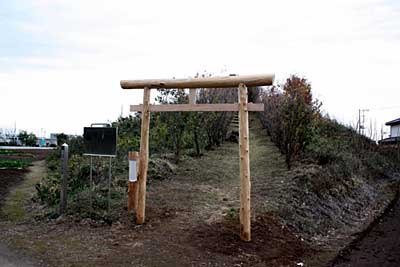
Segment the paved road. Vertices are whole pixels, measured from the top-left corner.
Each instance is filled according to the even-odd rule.
[[[400,266],[400,201],[398,201],[393,210],[388,213],[375,227],[346,254],[341,258],[339,263],[334,266],[341,266],[339,267],[350,266],[361,266],[396,267]]]

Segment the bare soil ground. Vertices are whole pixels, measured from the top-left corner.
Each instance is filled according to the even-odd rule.
[[[29,259],[19,254],[14,251],[11,251],[9,248],[4,245],[0,243],[0,266],[5,267],[32,267],[36,265]]]
[[[121,220],[110,225],[89,219],[81,220],[69,216],[55,220],[43,219],[45,208],[36,203],[25,205],[25,214],[18,209],[18,199],[28,199],[34,194],[34,183],[45,171],[45,167],[39,164],[34,173],[19,187],[22,192],[12,191],[3,209],[7,219],[0,222],[3,240],[9,245],[42,261],[44,266],[297,266],[321,266],[347,242],[352,239],[352,234],[377,213],[387,200],[386,196],[378,197],[387,187],[383,185],[376,190],[374,185],[366,185],[360,180],[358,190],[349,197],[320,199],[300,187],[296,178],[298,174],[288,176],[284,159],[263,131],[258,120],[253,117],[250,124],[250,146],[252,189],[252,241],[248,243],[241,241],[238,236],[239,178],[238,144],[228,143],[198,159],[185,158],[172,176],[162,180],[149,180],[146,208],[146,224],[135,225],[133,215],[128,215],[123,206],[114,206],[113,210],[120,213]],[[373,192],[365,198],[359,196],[366,192]],[[364,207],[362,201],[368,201]],[[319,256],[327,252],[328,256]],[[314,229],[321,230],[317,234]]]
[[[393,208],[370,229],[363,238],[350,246],[339,255],[334,262],[334,266],[342,267],[353,266],[371,266],[394,267],[400,266],[400,201],[397,201]]]

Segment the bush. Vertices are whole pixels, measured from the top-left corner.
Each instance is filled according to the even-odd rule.
[[[36,184],[36,198],[40,200],[43,203],[45,203],[50,206],[53,206],[58,204],[60,199],[60,179],[61,179],[60,175],[55,172],[51,172],[46,175],[46,176],[40,183]]]
[[[312,135],[313,119],[319,116],[319,111],[320,105],[318,101],[313,101],[311,91],[311,86],[306,79],[298,77],[294,75],[287,79],[285,84],[276,87],[272,87],[269,91],[261,94],[261,99],[265,105],[265,110],[261,116],[261,120],[271,136],[272,141],[277,145],[281,152],[285,155],[288,168],[290,168],[294,159],[299,156],[310,142]]]
[[[252,98],[261,100],[265,105],[265,109],[260,118],[271,139],[285,156],[289,169],[293,160],[298,160],[306,165],[298,165],[295,171],[299,170],[302,174],[297,178],[306,186],[318,194],[322,192],[331,192],[343,188],[357,177],[362,177],[374,179],[378,178],[391,177],[394,173],[399,171],[400,150],[379,146],[372,140],[365,136],[359,134],[353,129],[337,122],[327,116],[323,117],[319,111],[320,103],[312,99],[311,86],[306,79],[302,79],[292,75],[284,85],[274,86],[266,91],[253,89]],[[317,166],[321,167],[320,171],[303,172],[303,166],[313,169]]]

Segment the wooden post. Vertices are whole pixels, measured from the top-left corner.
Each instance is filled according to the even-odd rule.
[[[61,148],[61,169],[62,173],[61,174],[61,180],[60,201],[60,215],[66,214],[65,213],[67,209],[67,198],[68,178],[68,157],[69,151],[68,146],[69,145],[64,143]]]
[[[204,77],[184,79],[158,79],[136,80],[124,80],[120,81],[120,84],[123,89],[138,89],[146,88],[162,89],[160,88],[169,89],[179,89],[202,88],[230,88],[238,86],[241,83],[243,83],[250,87],[272,85],[273,84],[274,76],[273,74],[260,74],[256,75],[240,75],[236,76],[216,77]]]
[[[150,115],[149,107],[150,97],[150,89],[147,87],[145,87],[143,93],[143,106],[141,126],[141,132],[140,155],[140,161],[138,183],[139,188],[138,191],[138,204],[136,212],[136,220],[138,224],[143,224],[145,220],[145,213],[146,191],[147,172],[148,166],[149,137]]]
[[[247,87],[242,83],[238,86],[239,104],[239,130],[240,164],[240,238],[245,241],[251,241],[251,221],[250,198],[251,187],[250,180],[249,148],[249,133],[248,110],[247,104],[248,100],[248,94]]]
[[[138,182],[129,180],[128,183],[128,200],[127,207],[129,213],[133,210],[135,210],[136,211],[138,203]],[[140,164],[139,157],[139,153],[137,152],[129,152],[128,155],[128,160],[131,161],[135,161],[136,163],[136,177],[139,177],[139,168]],[[131,177],[128,178],[131,179]]]

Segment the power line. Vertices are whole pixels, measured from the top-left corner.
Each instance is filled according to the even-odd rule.
[[[399,108],[400,110],[400,106],[385,106],[387,107],[382,107],[370,108],[370,110],[382,110],[393,109],[397,109]]]

